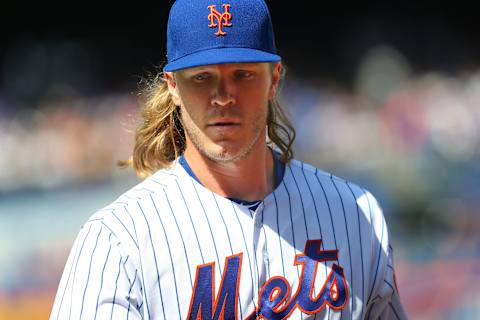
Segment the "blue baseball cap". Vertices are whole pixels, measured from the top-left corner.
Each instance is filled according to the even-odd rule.
[[[192,67],[204,65],[227,63],[258,62],[279,62],[281,58],[276,51],[273,28],[268,8],[263,0],[177,0],[173,5],[170,11],[167,28],[167,63],[164,67],[164,71],[170,72]]]

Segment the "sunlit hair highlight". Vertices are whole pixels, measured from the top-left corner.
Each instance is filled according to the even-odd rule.
[[[179,108],[173,102],[165,78],[161,72],[155,76],[145,81],[139,93],[141,109],[140,114],[141,122],[136,129],[135,133],[133,153],[130,159],[117,163],[122,167],[132,166],[139,177],[144,178],[149,176],[159,169],[168,167],[184,152],[186,143],[184,130],[180,119]],[[281,161],[287,164],[293,157],[292,147],[295,137],[295,131],[285,112],[278,101],[277,97],[269,101],[267,121],[268,144],[279,152]],[[285,75],[285,68],[282,66],[281,85]],[[272,64],[272,72],[275,64]]]

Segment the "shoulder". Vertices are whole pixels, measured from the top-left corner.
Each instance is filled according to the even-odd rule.
[[[144,228],[148,227],[148,214],[145,209],[154,206],[154,199],[157,204],[159,199],[163,199],[162,195],[172,188],[176,188],[178,181],[184,178],[175,163],[171,168],[163,169],[158,171],[122,194],[113,202],[97,211],[87,220],[81,229],[87,229],[91,226],[99,226],[111,233],[125,246],[134,250],[139,248]]]
[[[313,198],[312,203],[315,210],[321,210],[328,213],[326,217],[332,219],[338,225],[343,224],[350,234],[356,234],[361,235],[364,247],[370,247],[369,253],[373,253],[378,252],[378,248],[382,248],[384,252],[388,253],[389,239],[389,235],[386,221],[381,206],[374,195],[365,188],[355,183],[327,172],[321,170],[313,166],[294,159],[288,166],[284,180],[286,186],[291,189],[295,188],[295,184],[299,185],[299,192],[303,199]]]
[[[330,204],[338,203],[346,209],[350,208],[354,211],[358,210],[365,216],[366,220],[373,224],[383,223],[383,213],[380,205],[375,196],[365,188],[358,184],[320,169],[310,164],[294,159],[287,166],[285,181],[286,185],[291,180],[298,185],[302,185],[302,180],[305,192],[310,192],[315,198],[325,201]]]

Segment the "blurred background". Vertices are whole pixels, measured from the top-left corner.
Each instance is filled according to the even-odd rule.
[[[395,251],[397,278],[402,298],[411,319],[480,319],[480,49],[478,15],[470,4],[459,2],[365,2],[355,5],[305,1],[292,3],[269,0],[278,48],[289,68],[282,98],[297,128],[296,157],[364,186],[377,196],[385,210]],[[0,319],[47,319],[67,256],[80,227],[94,211],[108,204],[139,181],[130,169],[120,170],[115,162],[129,157],[133,142],[132,132],[138,120],[137,84],[164,63],[166,19],[170,2],[101,5],[88,2],[59,3],[2,3],[0,40]]]

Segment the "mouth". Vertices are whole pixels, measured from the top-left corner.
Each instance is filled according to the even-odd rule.
[[[212,123],[207,126],[211,126],[226,127],[229,126],[236,126],[240,125],[239,123],[231,122],[214,122],[216,123]]]
[[[218,120],[212,121],[206,126],[213,127],[224,127],[239,126],[240,124],[239,122],[231,119],[220,119]]]
[[[222,120],[218,121],[213,121],[207,124],[207,128],[216,134],[226,135],[233,134],[233,133],[238,131],[238,130],[241,126],[240,122],[233,121],[229,120]]]

